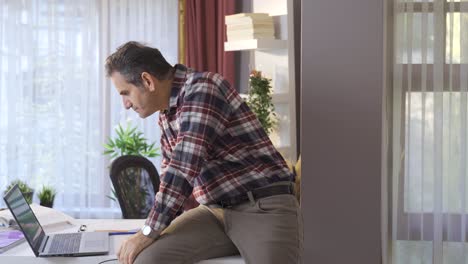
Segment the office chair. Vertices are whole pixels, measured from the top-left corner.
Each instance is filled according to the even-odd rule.
[[[145,219],[149,213],[154,203],[155,195],[158,191],[160,182],[158,173],[152,162],[144,157],[140,156],[125,155],[114,160],[111,165],[110,174],[111,180],[115,190],[116,195],[118,199],[122,213],[123,218],[128,219]]]

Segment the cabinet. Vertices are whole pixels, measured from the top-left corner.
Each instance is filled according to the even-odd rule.
[[[245,40],[225,43],[225,51],[233,51],[237,50],[245,52],[251,52],[251,63],[250,68],[262,71],[263,75],[272,79],[273,95],[273,101],[275,105],[275,111],[278,118],[278,124],[275,130],[270,136],[273,143],[283,155],[285,158],[295,162],[297,158],[296,150],[297,146],[296,129],[297,125],[296,114],[295,76],[294,49],[293,1],[281,0],[253,0],[252,12],[257,13],[268,13],[273,17],[275,28],[275,40]]]

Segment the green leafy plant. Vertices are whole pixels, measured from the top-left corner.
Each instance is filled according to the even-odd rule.
[[[40,201],[40,205],[52,208],[55,197],[57,193],[55,189],[53,187],[49,186],[43,186],[42,190],[38,193],[38,196]]]
[[[256,115],[267,134],[270,134],[273,130],[277,123],[276,116],[274,112],[274,104],[272,103],[271,88],[271,79],[264,77],[260,71],[253,70],[250,75],[249,82],[249,87],[250,87],[248,96],[247,103],[252,110]]]
[[[112,187],[111,192],[112,192],[112,196],[110,195],[106,195],[106,197],[107,197],[112,200],[112,201],[117,202],[117,197],[116,192]]]
[[[155,142],[148,144],[147,141],[142,132],[138,131],[137,127],[132,127],[129,123],[125,129],[120,125],[115,129],[117,136],[113,139],[109,137],[108,141],[104,146],[105,150],[102,154],[109,155],[113,159],[125,155],[133,155],[142,156],[150,158],[159,156],[159,148],[155,148]],[[134,170],[130,168],[123,172],[127,174],[125,177],[121,177],[127,182],[120,184],[126,187],[125,199],[130,199],[134,201],[133,203],[135,207],[135,212],[145,204],[147,195],[140,187],[140,177],[142,170],[140,169]],[[111,192],[112,195],[106,195],[107,197],[115,202],[117,201],[117,196],[115,191],[112,187]]]
[[[4,192],[4,195],[12,188],[17,184],[20,190],[24,195],[27,202],[31,205],[32,201],[34,190],[30,187],[23,181],[19,180],[14,180],[9,184]]]
[[[155,148],[155,142],[151,144],[147,144],[147,139],[143,137],[143,133],[137,130],[137,127],[132,127],[129,123],[125,129],[120,125],[115,129],[117,136],[115,139],[109,138],[108,141],[104,146],[106,150],[104,152],[105,155],[110,155],[112,159],[113,159],[119,156],[128,155],[135,155],[149,157],[154,157],[159,156],[158,152],[159,148]]]

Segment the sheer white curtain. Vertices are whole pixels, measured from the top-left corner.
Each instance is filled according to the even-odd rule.
[[[135,0],[131,1],[89,0],[78,1],[66,0],[57,1],[35,0],[0,0],[0,191],[4,190],[10,181],[16,179],[26,180],[37,192],[44,184],[56,187],[59,192],[55,201],[55,207],[76,217],[120,217],[120,211],[115,203],[105,196],[111,193],[108,172],[109,160],[102,155],[102,145],[118,123],[126,123],[128,119],[135,119],[133,124],[139,126],[149,140],[160,142],[155,116],[145,121],[137,120],[136,116],[123,110],[120,99],[109,82],[104,76],[104,60],[116,47],[129,40],[138,40],[159,48],[171,63],[177,62],[177,1],[167,0]],[[159,168],[160,159],[154,159],[155,165]]]
[[[393,137],[392,234],[392,263],[404,264],[421,263],[468,263],[467,233],[468,229],[468,173],[467,169],[468,107],[467,103],[468,77],[468,1],[456,1],[428,0],[410,1],[394,0],[394,54],[393,81]]]

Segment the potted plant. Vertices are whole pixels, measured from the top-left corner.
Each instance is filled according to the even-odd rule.
[[[52,208],[53,206],[54,200],[56,195],[56,191],[53,187],[49,186],[43,186],[42,190],[38,193],[38,196],[40,201],[40,205],[43,206]]]
[[[253,70],[250,75],[249,80],[249,91],[248,96],[247,103],[251,109],[256,115],[262,126],[268,135],[272,132],[277,123],[276,116],[274,112],[274,105],[272,101],[271,84],[271,79],[262,76],[262,72],[260,71]]]
[[[120,123],[116,129],[115,129],[117,136],[115,139],[109,138],[107,143],[104,146],[106,150],[104,152],[105,155],[110,155],[111,159],[121,156],[126,155],[134,155],[148,157],[154,157],[159,156],[158,151],[159,149],[154,147],[155,145],[155,141],[151,144],[147,144],[147,139],[143,137],[143,133],[137,130],[137,127],[132,127],[129,123],[126,129],[123,129]]]
[[[17,184],[20,190],[23,194],[28,204],[31,204],[32,202],[34,190],[25,183],[25,182],[18,179],[13,181],[9,184],[4,192],[4,195],[12,188]]]
[[[155,142],[151,143],[148,143],[142,132],[138,131],[137,127],[132,127],[129,123],[125,129],[120,124],[115,130],[117,136],[114,138],[109,138],[107,142],[104,146],[105,150],[103,154],[110,156],[112,160],[118,157],[129,155],[140,156],[150,158],[159,156],[158,150],[155,146]],[[148,199],[153,201],[154,197],[148,197],[151,196],[140,187],[141,185],[142,175],[147,172],[139,168],[130,168],[122,172],[126,174],[122,179],[125,179],[126,193],[132,200],[136,201],[134,211],[137,211],[141,208],[147,208],[146,204]],[[112,189],[112,196],[106,196],[115,201],[117,201],[116,196],[116,191]]]

